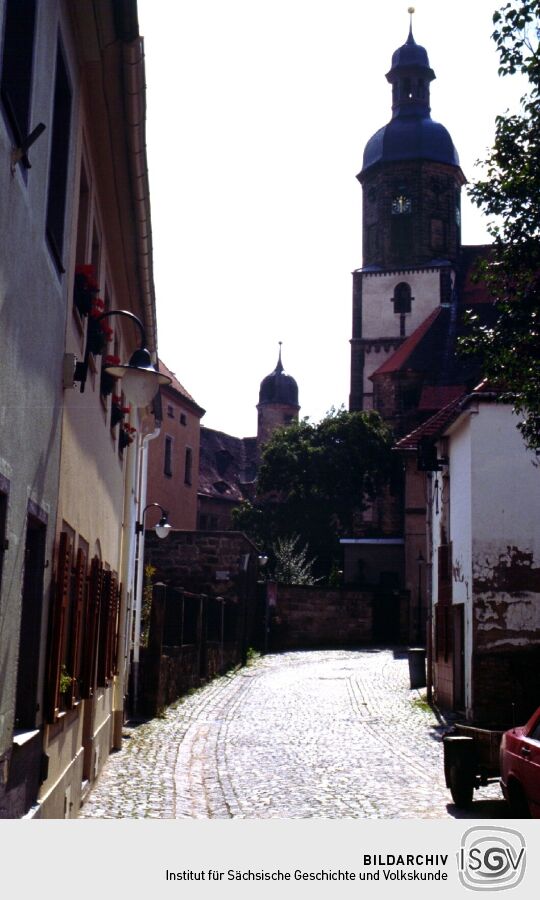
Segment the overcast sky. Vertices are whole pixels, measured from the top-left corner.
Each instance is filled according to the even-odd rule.
[[[160,357],[207,412],[202,424],[240,436],[255,435],[258,391],[261,379],[274,369],[281,339],[284,367],[298,381],[302,416],[318,421],[331,406],[348,405],[351,314],[351,271],[361,266],[361,188],[355,177],[360,170],[365,143],[391,116],[391,88],[385,78],[393,51],[407,40],[409,21],[407,2],[388,0],[139,0],[140,30],[145,39],[147,90],[147,125]],[[418,0],[413,20],[414,39],[426,48],[437,79],[431,85],[432,117],[448,127],[468,181],[477,176],[474,164],[492,142],[495,116],[514,103],[520,92],[516,79],[497,77],[498,60],[491,37],[491,16],[497,5],[489,0]],[[463,243],[481,243],[488,240],[482,215],[463,198]]]

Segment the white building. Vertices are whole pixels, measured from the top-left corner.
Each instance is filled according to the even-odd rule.
[[[464,712],[469,720],[501,723],[525,720],[538,704],[540,660],[540,474],[537,454],[527,449],[517,426],[519,421],[510,404],[500,402],[484,383],[473,392],[453,402],[397,445],[403,450],[419,447],[419,462],[426,472],[427,494],[428,567],[432,606],[432,647],[434,696],[440,706]]]

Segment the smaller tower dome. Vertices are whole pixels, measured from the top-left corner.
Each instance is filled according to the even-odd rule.
[[[298,384],[292,376],[285,374],[281,356],[281,341],[279,347],[279,354],[278,361],[274,370],[262,380],[259,393],[259,404],[273,404],[277,403],[298,406]]]
[[[298,421],[298,415],[300,408],[298,400],[298,384],[292,376],[285,374],[281,356],[281,342],[279,342],[279,352],[278,361],[274,370],[261,381],[259,395],[259,401],[257,405],[258,415],[257,441],[259,448],[268,441],[273,431],[277,428],[286,426]]]

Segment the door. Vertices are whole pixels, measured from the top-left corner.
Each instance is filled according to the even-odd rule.
[[[457,604],[452,607],[453,615],[453,696],[454,700],[453,705],[454,710],[461,712],[465,710],[465,672],[464,625],[465,621],[464,610],[464,604]]]

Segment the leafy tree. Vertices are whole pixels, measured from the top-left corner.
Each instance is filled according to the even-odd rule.
[[[314,567],[318,575],[327,575],[338,554],[340,536],[353,533],[358,513],[381,492],[390,475],[392,463],[390,431],[376,412],[351,412],[333,410],[317,425],[305,420],[275,431],[263,450],[255,503],[245,503],[234,512],[235,526],[247,532],[260,546],[271,547],[278,539],[298,535],[307,546],[307,552],[316,558]]]
[[[540,447],[540,57],[539,48],[540,0],[511,0],[493,15],[494,30],[493,36],[500,58],[499,75],[504,76],[520,73],[528,79],[527,91],[521,100],[520,111],[514,114],[508,112],[497,117],[494,145],[484,164],[483,177],[474,184],[469,192],[474,202],[491,217],[489,230],[494,240],[492,256],[481,266],[480,277],[486,280],[495,300],[497,314],[494,327],[480,326],[478,318],[472,315],[473,334],[464,342],[467,349],[481,354],[485,371],[490,380],[501,386],[518,411],[524,414],[524,422],[519,426],[529,447]]]

